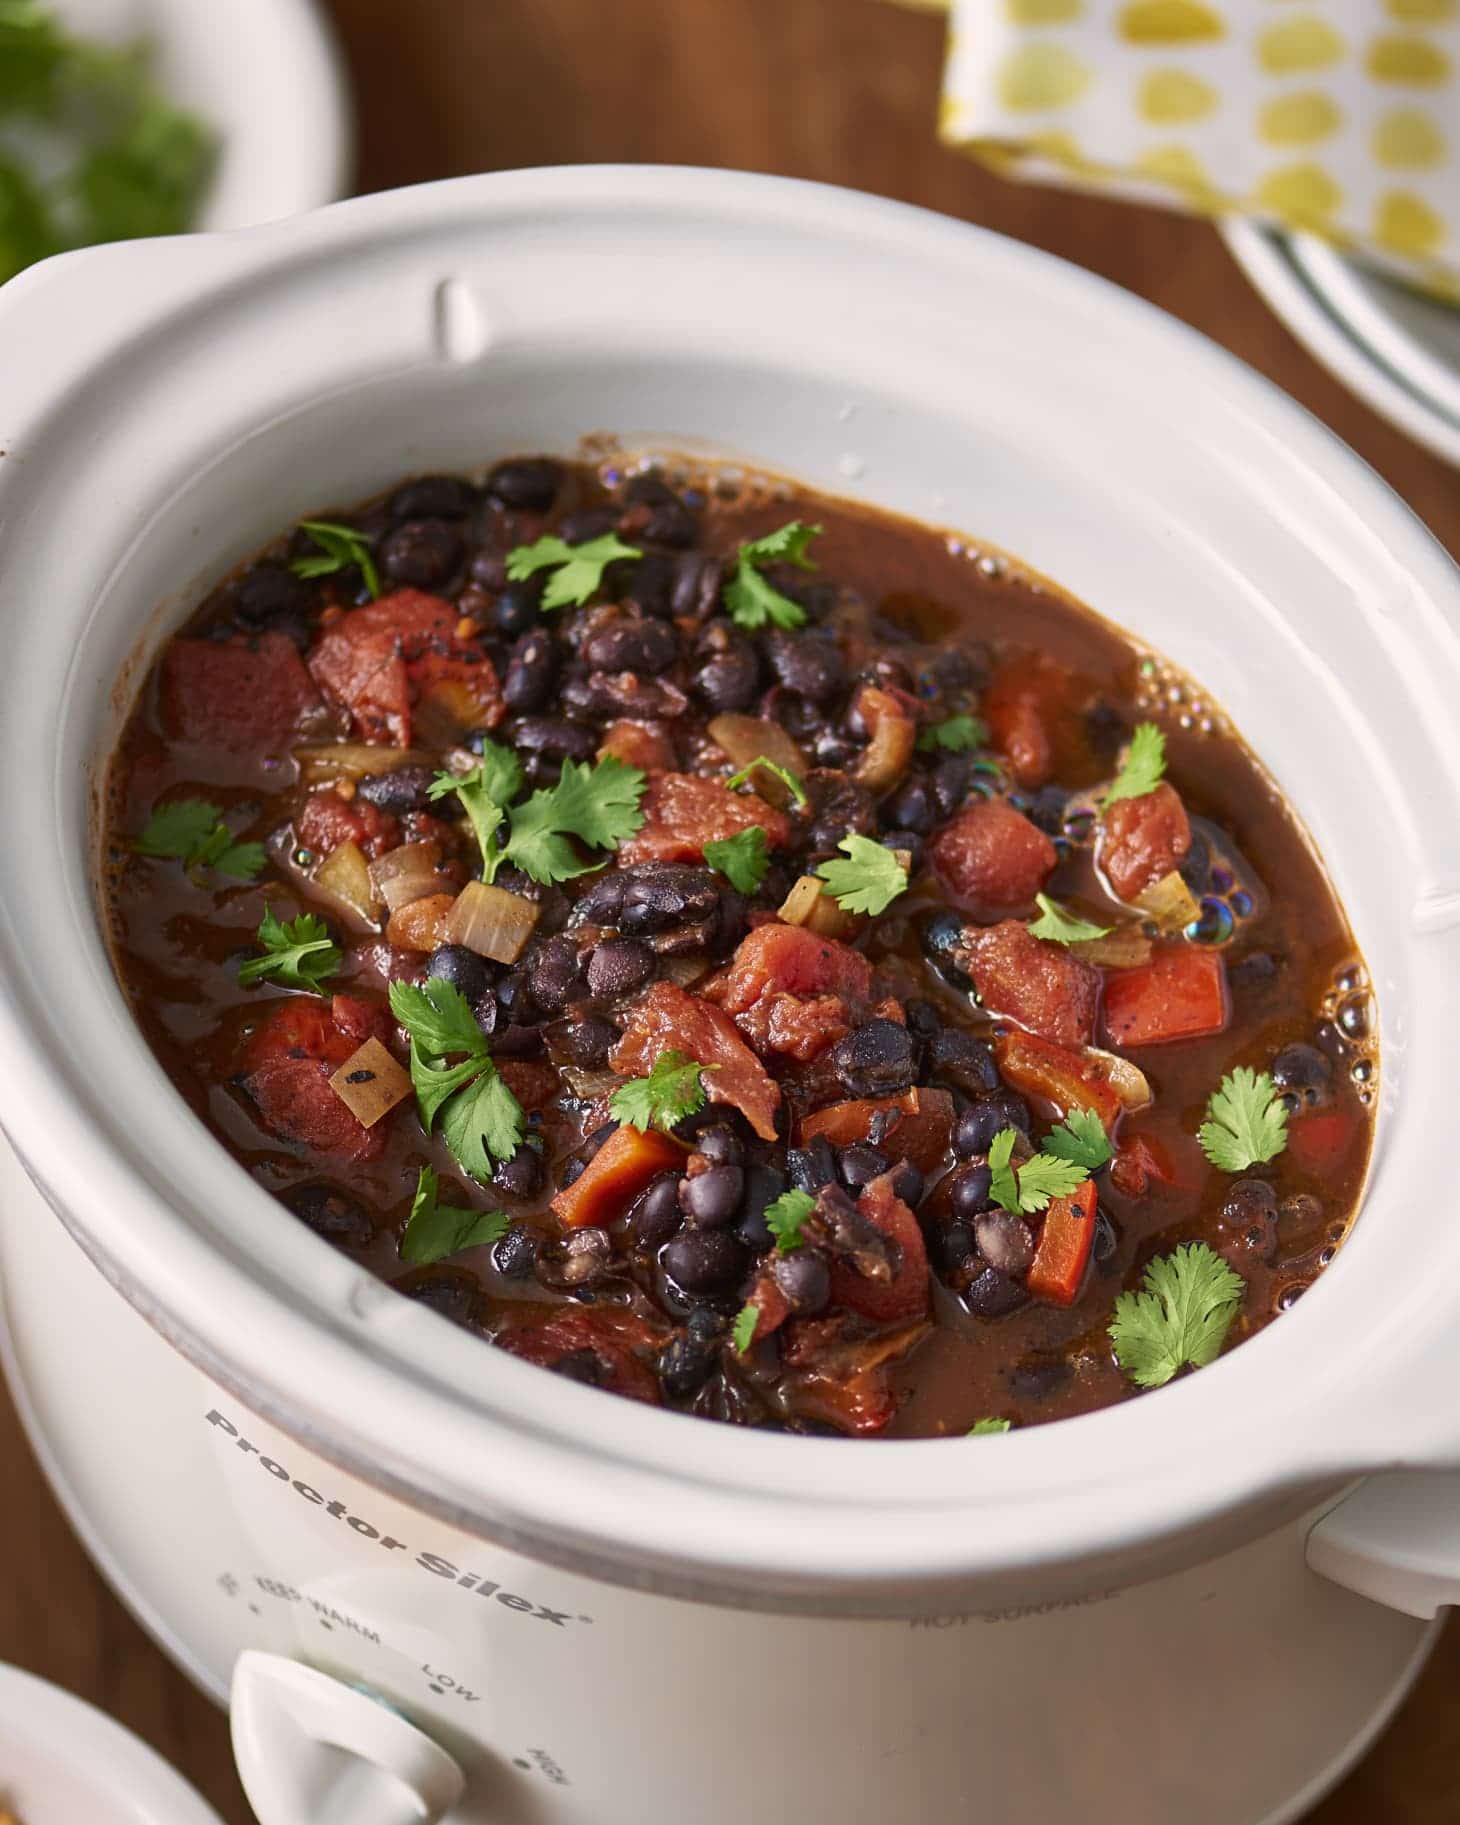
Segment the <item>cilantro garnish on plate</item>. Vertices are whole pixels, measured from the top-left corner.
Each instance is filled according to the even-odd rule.
[[[1203,1367],[1218,1356],[1245,1292],[1244,1279],[1204,1242],[1181,1245],[1173,1253],[1152,1260],[1145,1269],[1143,1291],[1120,1294],[1109,1330],[1117,1360],[1124,1373],[1141,1388],[1155,1388],[1171,1380],[1184,1366]]]
[[[655,1128],[667,1130],[702,1108],[707,1097],[702,1073],[719,1069],[715,1066],[703,1066],[675,1050],[667,1050],[657,1057],[648,1077],[627,1081],[610,1098],[610,1112],[622,1123],[644,1134]]]
[[[267,908],[257,932],[258,942],[264,947],[265,955],[245,962],[238,971],[238,981],[244,986],[270,977],[283,985],[322,994],[324,981],[338,969],[343,954],[333,942],[326,922],[316,915],[306,913],[289,922],[281,922],[271,907]]]
[[[752,826],[728,838],[704,842],[703,853],[705,861],[741,893],[752,894],[757,891],[769,867],[769,858],[766,834],[761,826]]]
[[[1286,1147],[1288,1112],[1269,1073],[1240,1066],[1225,1076],[1207,1104],[1207,1119],[1198,1130],[1198,1139],[1208,1159],[1221,1170],[1237,1174],[1277,1157]]]
[[[529,545],[516,547],[507,556],[506,569],[509,579],[523,582],[543,570],[551,570],[540,604],[544,611],[585,604],[601,589],[605,570],[616,561],[641,558],[644,553],[620,540],[614,533],[608,533],[574,546],[556,535],[544,535]]]
[[[235,879],[253,880],[264,867],[267,855],[259,842],[236,842],[224,822],[219,807],[202,800],[183,798],[156,808],[132,846],[136,853],[151,858],[181,860],[189,870],[207,867]]]
[[[510,1160],[523,1139],[524,1117],[520,1104],[495,1067],[485,1037],[462,993],[444,979],[428,978],[422,985],[392,982],[389,991],[391,1011],[410,1036],[410,1070],[423,1126],[430,1133],[439,1114],[442,1134],[459,1163],[474,1179],[490,1179],[493,1160]]]
[[[381,586],[369,539],[355,528],[333,522],[311,520],[299,522],[299,530],[305,533],[317,548],[316,552],[303,554],[290,561],[289,569],[304,581],[335,574],[353,567],[359,569],[370,597],[377,600],[381,593]]]
[[[1046,1209],[1053,1198],[1069,1196],[1089,1178],[1088,1169],[1072,1160],[1050,1153],[1038,1152],[1016,1167],[1011,1164],[1012,1153],[1020,1137],[1016,1129],[1008,1127],[997,1132],[990,1146],[988,1160],[991,1177],[990,1194],[999,1205],[1014,1214],[1032,1214]]]
[[[438,1201],[439,1179],[434,1168],[422,1166],[408,1219],[399,1247],[400,1259],[414,1265],[430,1265],[472,1246],[490,1244],[506,1233],[512,1219],[502,1210],[484,1212],[469,1208],[442,1204]]]
[[[1144,796],[1155,789],[1165,773],[1165,736],[1156,724],[1147,722],[1135,726],[1121,770],[1101,799],[1102,809],[1121,799]]]
[[[966,1435],[970,1437],[990,1436],[1006,1433],[1011,1430],[1011,1422],[1007,1419],[995,1417],[983,1417],[975,1422]]]
[[[824,883],[823,891],[832,895],[844,912],[879,916],[908,886],[908,874],[892,850],[870,838],[854,833],[844,837],[839,845],[846,859],[831,857],[814,872]]]
[[[803,626],[807,618],[804,608],[778,590],[761,574],[761,567],[777,561],[808,571],[818,568],[806,555],[810,542],[821,533],[821,527],[794,521],[761,538],[740,544],[733,573],[724,590],[724,600],[736,625],[753,630],[770,624],[788,632]]]
[[[970,714],[959,713],[951,716],[925,729],[919,736],[916,744],[919,751],[929,753],[941,751],[956,754],[975,748],[988,740],[989,731],[983,722]]]
[[[1042,1151],[1080,1167],[1091,1174],[1114,1158],[1114,1150],[1101,1120],[1092,1110],[1079,1109],[1071,1111],[1064,1121],[1049,1132],[1042,1143]]]
[[[523,780],[515,754],[493,742],[486,742],[482,762],[465,774],[438,773],[428,792],[433,800],[456,794],[471,823],[482,855],[482,879],[491,884],[503,862],[515,865],[541,884],[554,884],[602,867],[602,858],[583,861],[571,838],[592,848],[611,849],[638,831],[644,821],[639,806],[646,775],[610,755],[591,767],[566,759],[557,785],[537,790],[525,803],[508,809]],[[504,820],[511,825],[505,844],[498,840]]]
[[[1034,900],[1040,911],[1040,916],[1029,924],[1028,930],[1032,936],[1068,945],[1095,940],[1109,935],[1112,928],[1097,925],[1069,912],[1043,893],[1037,893]]]
[[[805,1191],[791,1188],[766,1206],[764,1214],[766,1225],[775,1240],[778,1252],[787,1253],[802,1245],[801,1229],[815,1207],[815,1198]]]

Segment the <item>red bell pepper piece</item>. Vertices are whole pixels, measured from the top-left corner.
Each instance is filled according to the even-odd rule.
[[[1338,1168],[1354,1141],[1357,1131],[1357,1118],[1351,1109],[1336,1107],[1301,1113],[1290,1119],[1288,1126],[1288,1149],[1295,1162],[1303,1171],[1316,1178],[1325,1178]]]
[[[1059,1306],[1071,1306],[1077,1298],[1091,1252],[1095,1232],[1096,1192],[1093,1182],[1088,1180],[1067,1197],[1053,1199],[1047,1209],[1036,1254],[1027,1277],[1028,1290],[1034,1298]]]
[[[625,1124],[608,1137],[578,1179],[557,1193],[551,1207],[565,1227],[603,1226],[622,1213],[630,1201],[661,1172],[684,1165],[688,1150],[671,1138],[654,1130],[644,1134]]]
[[[1225,1030],[1231,1016],[1224,961],[1219,951],[1180,944],[1159,948],[1146,965],[1107,973],[1104,988],[1103,1025],[1106,1044],[1115,1048],[1163,1043],[1215,1034]]]
[[[995,1055],[1002,1077],[1021,1093],[1044,1099],[1065,1115],[1076,1109],[1094,1112],[1110,1133],[1124,1108],[1120,1098],[1110,1085],[1098,1061],[1086,1059],[1033,1034],[1011,1029],[995,1039]]]

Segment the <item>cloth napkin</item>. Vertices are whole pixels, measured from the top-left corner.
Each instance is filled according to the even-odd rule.
[[[1246,212],[1283,227],[1317,232],[1435,293],[1460,301],[1460,0],[947,0],[950,31],[940,124],[942,137],[1009,175],[1088,187],[1211,214]]]

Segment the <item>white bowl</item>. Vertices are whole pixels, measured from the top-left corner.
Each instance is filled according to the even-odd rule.
[[[1052,1600],[1232,1544],[1367,1467],[1460,1461],[1453,1386],[1460,1234],[1434,1160],[1451,1128],[1460,1018],[1460,582],[1447,557],[1398,500],[1323,428],[1240,364],[1154,308],[1035,250],[928,214],[811,185],[709,172],[603,168],[501,174],[370,198],[244,236],[139,243],[65,256],[0,293],[0,509],[8,544],[0,581],[0,854],[9,859],[0,930],[0,1055],[10,1136],[64,1219],[125,1295],[214,1377],[337,1463],[485,1535],[604,1576],[733,1601],[880,1610]],[[1374,974],[1383,1022],[1383,1108],[1364,1216],[1337,1261],[1293,1311],[1210,1369],[1090,1418],[1010,1434],[990,1455],[938,1440],[861,1445],[751,1433],[605,1399],[461,1335],[304,1232],[186,1113],[127,1013],[99,935],[91,863],[95,787],[142,666],[209,584],[305,508],[366,494],[408,471],[472,465],[516,449],[565,449],[605,426],[631,439],[709,445],[999,543],[1184,664],[1226,705],[1284,786],[1325,856]]]

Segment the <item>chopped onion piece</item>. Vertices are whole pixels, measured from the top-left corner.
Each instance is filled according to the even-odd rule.
[[[1153,949],[1152,941],[1135,925],[1129,924],[1115,928],[1100,938],[1079,941],[1069,946],[1071,953],[1087,963],[1110,968],[1137,967],[1149,962]]]
[[[869,744],[852,770],[852,777],[857,784],[874,791],[882,791],[892,786],[904,773],[913,755],[917,732],[915,720],[892,694],[875,686],[865,685],[857,692],[854,705],[870,732]]]
[[[764,758],[790,771],[798,780],[803,779],[808,769],[807,757],[788,732],[774,721],[740,714],[721,714],[712,719],[707,726],[708,735],[729,757],[737,771],[758,758]],[[773,774],[761,768],[748,781],[754,791],[767,802],[783,808],[791,802],[792,796],[785,784]]]
[[[779,916],[785,923],[803,926],[818,936],[839,939],[849,936],[857,929],[857,920],[841,908],[832,896],[824,892],[824,883],[815,875],[804,875],[797,880],[779,910]]]
[[[1172,871],[1148,887],[1137,897],[1135,904],[1155,922],[1163,933],[1177,933],[1199,918],[1199,906],[1179,871]]]
[[[388,1112],[414,1093],[410,1076],[378,1039],[372,1038],[365,1042],[343,1063],[329,1080],[331,1089],[364,1127],[371,1128]]]
[[[1097,1069],[1109,1087],[1119,1098],[1126,1111],[1133,1112],[1149,1107],[1154,1099],[1149,1083],[1142,1071],[1128,1059],[1118,1054],[1090,1046],[1084,1049],[1083,1056],[1089,1064]]]
[[[446,926],[448,943],[464,946],[498,963],[513,964],[521,957],[539,917],[541,906],[525,897],[479,881],[471,881],[457,896]]]
[[[432,756],[423,750],[398,748],[382,745],[344,742],[329,744],[307,744],[293,749],[293,756],[299,766],[301,779],[307,786],[344,780],[355,781],[368,775],[393,772],[405,766],[432,765]]]
[[[315,871],[313,878],[315,885],[333,895],[371,925],[376,924],[379,911],[379,899],[371,884],[368,864],[362,851],[353,840],[346,840],[334,848]]]
[[[442,883],[437,871],[441,858],[440,844],[429,840],[400,846],[369,864],[370,885],[392,914],[415,900],[441,891]]]

